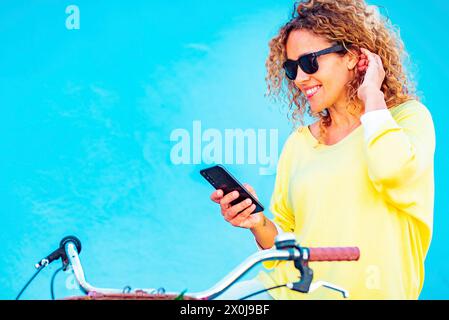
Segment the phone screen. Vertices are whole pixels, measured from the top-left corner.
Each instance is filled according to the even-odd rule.
[[[264,208],[260,202],[252,196],[250,192],[236,179],[232,175],[232,174],[221,165],[218,165],[213,167],[205,169],[200,171],[201,175],[216,189],[222,189],[225,195],[231,192],[235,191],[239,191],[239,197],[231,202],[231,206],[237,204],[249,198],[251,199],[256,206],[256,208],[253,214],[259,212],[264,211]]]

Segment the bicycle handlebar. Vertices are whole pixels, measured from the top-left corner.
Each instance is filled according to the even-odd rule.
[[[221,294],[234,283],[242,277],[257,264],[264,261],[283,260],[292,260],[299,257],[300,255],[298,251],[290,251],[273,249],[258,252],[252,255],[211,288],[202,292],[192,293],[185,293],[185,295],[191,297],[202,300],[208,300],[213,299]],[[88,294],[93,292],[107,294],[118,294],[123,293],[123,289],[99,288],[92,286],[86,281],[83,269],[75,246],[71,241],[65,245],[65,248],[69,262],[72,267],[75,277],[80,287],[84,293]],[[153,293],[157,292],[157,289],[153,288],[147,289],[135,289],[131,292],[142,292]],[[176,295],[176,292],[168,292],[167,295]]]
[[[266,261],[300,261],[306,264],[309,262],[332,261],[355,261],[359,259],[360,255],[360,250],[355,247],[315,248],[302,248],[297,244],[293,234],[281,234],[276,239],[276,249],[265,250],[257,252],[249,257],[210,289],[195,293],[185,293],[185,296],[203,300],[210,300],[216,298],[253,268],[257,264]],[[68,261],[72,268],[76,279],[81,289],[87,294],[95,293],[104,294],[119,294],[123,293],[123,289],[119,289],[97,288],[91,285],[86,281],[84,273],[79,257],[77,248],[75,242],[69,241],[64,246]],[[152,288],[150,289],[135,289],[130,292],[134,293],[158,293],[157,289]],[[170,292],[165,295],[175,295],[178,293]],[[305,289],[309,290],[310,282]]]

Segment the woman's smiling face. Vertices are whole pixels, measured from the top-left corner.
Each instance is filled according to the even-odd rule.
[[[298,67],[297,76],[294,83],[308,99],[312,113],[318,113],[329,107],[336,105],[345,105],[347,100],[346,85],[354,75],[354,68],[357,64],[357,58],[349,54],[342,56],[336,53],[331,53],[317,57],[319,68],[317,72],[313,74],[307,74]],[[316,35],[308,30],[302,29],[292,31],[288,37],[286,46],[287,58],[292,60],[296,60],[302,55],[322,50],[333,46],[333,44],[324,38]]]

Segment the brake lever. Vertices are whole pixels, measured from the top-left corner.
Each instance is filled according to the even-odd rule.
[[[325,281],[320,281],[312,282],[313,278],[313,270],[309,267],[308,263],[310,254],[308,248],[301,248],[296,242],[294,235],[290,234],[283,234],[277,237],[276,246],[279,249],[285,249],[290,250],[294,248],[298,250],[301,253],[299,258],[294,260],[294,264],[296,269],[300,272],[300,281],[292,283],[285,285],[290,289],[298,292],[305,293],[310,293],[316,291],[319,287],[324,287],[328,289],[336,291],[342,294],[344,298],[348,298],[349,294],[347,290]]]

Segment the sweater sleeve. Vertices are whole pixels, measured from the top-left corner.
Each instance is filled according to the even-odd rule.
[[[374,127],[378,127],[366,137],[365,152],[368,168],[368,175],[375,189],[380,192],[386,201],[400,211],[408,214],[422,222],[431,229],[434,208],[429,205],[433,200],[433,175],[433,166],[436,141],[434,127],[431,115],[427,108],[417,101],[412,100],[390,110],[393,116],[386,117]],[[368,117],[361,121],[369,121]]]

